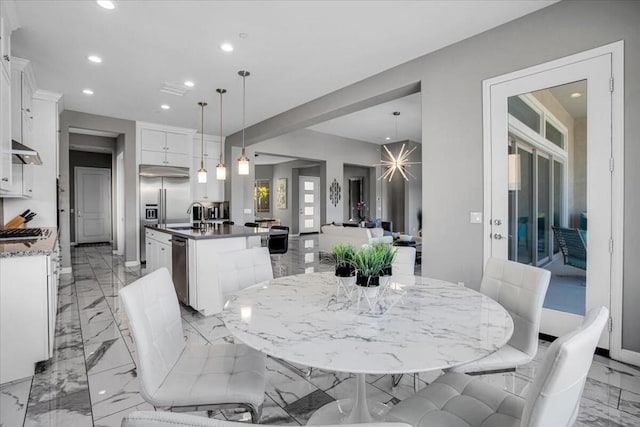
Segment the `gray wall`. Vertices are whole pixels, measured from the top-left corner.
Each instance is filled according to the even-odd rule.
[[[76,208],[75,203],[75,167],[92,167],[109,169],[112,173],[112,181],[114,177],[112,169],[112,155],[104,153],[85,152],[81,151],[69,150],[69,208],[74,210],[71,214],[70,229],[70,242],[76,242],[75,235],[76,230],[75,223]],[[69,136],[72,140],[78,137],[83,137],[86,135],[77,135],[73,134]],[[112,205],[115,201],[113,193],[111,197]],[[115,229],[111,231],[115,234]],[[113,234],[112,239],[116,236]]]
[[[419,83],[422,92],[423,190],[423,271],[426,275],[456,282],[460,281],[478,289],[483,269],[483,227],[469,223],[469,211],[483,211],[482,84],[483,80],[621,40],[625,40],[625,130],[625,211],[623,340],[623,347],[640,352],[640,335],[632,328],[640,322],[640,264],[635,261],[640,250],[640,239],[628,236],[639,236],[640,187],[634,184],[640,181],[640,169],[635,166],[640,158],[640,68],[640,2],[626,1],[564,1],[448,47],[408,62],[257,124],[246,131],[254,142],[261,136],[271,137],[294,130],[295,122],[306,126],[317,117],[327,117],[329,111],[342,111],[380,94]]]
[[[60,239],[62,250],[62,267],[71,267],[70,256],[70,222],[69,209],[70,203],[69,196],[70,192],[69,185],[69,127],[115,132],[123,135],[123,140],[125,165],[124,178],[126,191],[125,198],[125,260],[129,262],[136,262],[138,255],[136,239],[137,237],[136,226],[139,220],[136,214],[137,201],[136,194],[137,171],[136,166],[135,121],[119,119],[69,110],[65,110],[60,115],[60,175],[59,183],[62,190],[60,194],[60,207],[63,211],[60,216]]]

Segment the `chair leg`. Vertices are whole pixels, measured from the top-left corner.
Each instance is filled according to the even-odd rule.
[[[261,416],[262,409],[262,405],[256,408],[252,406],[248,408],[251,415],[251,420],[252,424],[259,424],[259,423]]]
[[[414,386],[414,391],[416,394],[419,390],[419,372],[418,374],[417,372],[413,374]]]

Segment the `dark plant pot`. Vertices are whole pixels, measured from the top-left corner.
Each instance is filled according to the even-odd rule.
[[[392,276],[392,266],[387,266],[389,267],[384,267],[381,272],[380,276]]]
[[[340,266],[336,265],[335,270],[335,276],[340,277],[350,277],[355,275],[355,268],[351,266]]]
[[[358,275],[356,278],[356,283],[358,286],[367,287],[375,287],[379,286],[379,276],[364,276]]]

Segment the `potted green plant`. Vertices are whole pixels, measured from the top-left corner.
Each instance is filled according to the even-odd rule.
[[[391,245],[386,243],[376,243],[371,246],[379,255],[382,261],[383,266],[381,271],[380,276],[392,276],[392,264],[395,259],[397,251],[398,250]]]
[[[363,287],[375,287],[379,286],[379,277],[382,271],[384,264],[384,255],[374,247],[370,246],[361,249],[356,252],[353,260],[353,264],[356,270],[356,284]]]
[[[335,261],[335,275],[338,277],[350,277],[355,275],[355,268],[353,264],[353,260],[356,253],[355,249],[351,244],[339,243],[333,247],[333,254]]]

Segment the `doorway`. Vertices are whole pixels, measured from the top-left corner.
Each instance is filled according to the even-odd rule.
[[[112,237],[111,222],[111,170],[103,168],[75,167],[76,234],[76,242],[80,244],[86,243],[111,242]]]
[[[580,324],[586,311],[600,305],[608,306],[614,319],[620,315],[621,264],[622,256],[622,224],[615,221],[623,210],[612,192],[621,185],[622,173],[612,173],[612,164],[618,142],[614,137],[613,130],[621,116],[613,115],[614,95],[612,84],[614,56],[622,53],[614,44],[484,82],[485,142],[485,211],[489,219],[485,225],[485,261],[490,255],[550,269],[555,277],[550,286],[543,310],[540,333],[556,336],[563,335]],[[586,106],[584,158],[580,159],[580,144],[576,145],[576,129],[572,120],[571,130],[556,107],[562,110],[559,93],[572,89],[576,99],[582,96]],[[567,263],[557,235],[557,229],[567,229],[585,238],[584,269]],[[614,351],[615,343],[610,341],[609,330],[604,330],[599,347]],[[585,224],[580,224],[580,218],[588,216],[588,238]],[[584,183],[578,182],[579,171],[584,171]],[[620,245],[619,253],[613,251],[614,241]],[[563,276],[571,276],[571,280],[558,281]]]
[[[320,177],[299,176],[299,233],[316,233],[320,231],[320,197]]]

